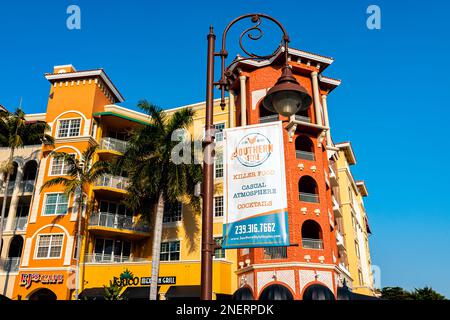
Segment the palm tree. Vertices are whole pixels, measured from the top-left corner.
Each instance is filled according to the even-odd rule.
[[[193,122],[194,112],[190,109],[182,109],[176,112],[170,117],[161,109],[144,100],[139,102],[138,106],[151,117],[150,123],[132,132],[128,149],[122,157],[118,159],[118,167],[128,172],[129,178],[128,195],[126,201],[133,209],[154,220],[151,275],[150,300],[156,300],[160,258],[162,227],[165,202],[172,204],[180,201],[191,205],[197,210],[199,206],[199,199],[195,194],[195,189],[201,178],[201,168],[199,164],[189,163],[175,164],[172,160],[172,150],[180,141],[173,141],[172,136],[176,130],[185,129]]]
[[[12,114],[4,109],[0,109],[0,146],[5,147],[10,149],[9,157],[5,164],[2,166],[1,170],[5,177],[3,186],[4,198],[2,205],[0,221],[0,242],[1,244],[3,233],[3,223],[6,209],[6,205],[8,193],[8,185],[13,169],[13,161],[16,149],[21,148],[27,145],[44,143],[53,144],[53,137],[45,133],[51,129],[45,121],[27,121],[25,112],[21,108],[17,108]]]
[[[56,177],[45,182],[41,188],[41,192],[46,188],[57,185],[61,185],[65,187],[64,191],[67,197],[74,195],[77,208],[77,232],[76,236],[77,240],[76,246],[77,250],[76,259],[76,282],[75,299],[78,300],[79,292],[80,261],[81,245],[81,235],[82,211],[85,201],[86,196],[84,192],[100,177],[105,174],[110,172],[110,163],[103,161],[92,162],[98,146],[94,145],[87,148],[82,154],[80,159],[78,159],[72,154],[61,152],[55,152],[51,153],[52,158],[62,161],[68,166],[67,177]]]

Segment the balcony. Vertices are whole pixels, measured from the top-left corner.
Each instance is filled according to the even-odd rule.
[[[259,118],[259,123],[263,123],[274,122],[279,120],[279,115],[277,114],[273,114],[275,115],[271,115],[262,117]]]
[[[344,239],[343,235],[341,234],[339,230],[336,230],[336,242],[339,249],[340,250],[345,250],[345,246]]]
[[[334,211],[335,217],[342,217],[342,215],[339,203],[337,201],[334,195],[332,195],[333,213]]]
[[[11,196],[14,190],[15,182],[16,181],[9,181],[8,186],[8,195]],[[4,194],[4,182],[0,187],[0,193],[3,194]]]
[[[348,269],[347,264],[346,266],[343,262],[339,262],[339,268],[343,271],[345,275],[351,278],[351,275],[349,270]]]
[[[323,240],[319,239],[315,239],[303,238],[302,241],[302,247],[305,249],[323,250]]]
[[[304,151],[298,150],[296,150],[296,157],[297,159],[301,159],[306,160],[313,161],[315,160],[315,156],[313,152]]]
[[[128,142],[110,137],[105,137],[101,139],[100,144],[100,148],[99,152],[107,152],[111,151],[115,153],[119,153],[122,154],[126,151],[129,144]]]
[[[310,117],[303,116],[299,115],[295,115],[295,120],[300,122],[311,123],[311,121]]]
[[[96,234],[107,236],[116,234],[129,235],[133,238],[145,237],[149,235],[150,229],[148,223],[140,221],[134,222],[132,217],[128,216],[109,213],[103,212],[96,212],[91,215],[89,223],[89,230]]]
[[[123,177],[119,176],[115,176],[107,174],[99,177],[95,184],[93,189],[102,197],[103,196],[107,198],[116,196],[118,192],[122,195],[127,193],[126,189],[128,186],[128,178]]]
[[[271,260],[286,259],[287,257],[287,247],[268,247],[264,248],[264,259],[267,260]]]
[[[146,258],[123,256],[109,254],[99,254],[95,253],[93,254],[89,254],[85,256],[85,263],[90,264],[97,264],[128,263],[140,263],[149,262],[150,260]]]
[[[338,186],[338,182],[337,178],[338,179],[336,174],[332,166],[329,166],[330,174],[331,175],[329,175],[332,186]]]
[[[18,272],[19,269],[20,257],[10,257],[12,258],[0,259],[0,270],[3,272]]]
[[[300,192],[299,195],[299,200],[305,202],[315,203],[319,203],[319,196],[316,194],[306,193]]]

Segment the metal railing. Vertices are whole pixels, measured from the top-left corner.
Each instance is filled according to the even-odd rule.
[[[100,144],[100,149],[117,151],[123,153],[126,151],[129,144],[128,142],[110,137],[105,137],[101,139]]]
[[[269,260],[282,259],[286,259],[287,257],[287,247],[268,247],[264,248],[264,259]]]
[[[311,121],[310,117],[303,116],[299,115],[295,115],[295,120],[299,121],[304,122],[310,123]]]
[[[127,188],[128,184],[128,178],[117,176],[115,176],[107,174],[100,177],[98,179],[95,185],[98,186],[103,187],[107,187],[124,190]]]
[[[303,238],[302,241],[302,247],[306,249],[316,249],[320,250],[323,249],[323,240],[319,239],[315,239]]]
[[[344,246],[344,240],[343,236],[340,232],[340,231],[336,229],[336,241],[338,245],[343,246]]]
[[[104,212],[96,212],[91,215],[90,220],[90,226],[98,226],[116,229],[121,229],[133,231],[144,232],[149,232],[150,229],[148,224],[144,222],[133,222],[133,218],[129,216],[115,214]]]
[[[2,270],[4,272],[17,272],[19,269],[20,257],[10,257],[12,258],[0,259],[0,270]]]
[[[25,230],[27,226],[28,216],[25,216],[21,217],[16,217],[14,220],[14,230],[23,231]]]
[[[278,121],[279,119],[279,115],[275,114],[276,115],[272,115],[261,117],[259,119],[259,123],[264,123]]]
[[[300,192],[299,195],[299,200],[301,201],[315,203],[319,203],[319,196],[316,194],[304,193]]]
[[[314,161],[315,160],[315,156],[313,152],[304,151],[298,150],[296,150],[296,158],[299,159]]]
[[[115,255],[111,254],[93,253],[94,254],[89,254],[85,256],[85,263],[118,263],[139,262],[146,262],[150,260],[146,258],[145,258],[126,256]]]

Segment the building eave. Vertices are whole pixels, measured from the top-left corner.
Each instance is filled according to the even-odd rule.
[[[343,151],[347,159],[347,162],[351,165],[355,165],[357,161],[352,147],[350,142],[345,142],[341,143],[335,144],[335,148],[336,147]]]
[[[91,77],[100,77],[114,96],[117,102],[124,102],[125,100],[124,98],[112,82],[103,69],[95,69],[93,70],[89,70],[73,72],[61,73],[49,73],[45,74],[45,77],[48,81],[53,82],[60,80],[61,81],[72,79]]]

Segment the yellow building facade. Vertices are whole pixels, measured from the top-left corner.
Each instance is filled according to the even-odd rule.
[[[94,161],[100,160],[111,161],[126,149],[128,133],[135,127],[144,125],[150,121],[148,115],[115,105],[125,100],[102,69],[78,71],[71,65],[55,66],[53,72],[45,75],[51,86],[47,108],[40,118],[48,123],[55,141],[54,147],[45,145],[36,147],[38,167],[34,179],[34,193],[30,200],[26,227],[21,230],[22,246],[14,261],[18,263],[13,269],[8,264],[7,250],[2,250],[5,255],[5,277],[3,294],[15,299],[73,299],[75,292],[77,210],[74,197],[65,198],[62,185],[41,190],[42,184],[52,178],[65,175],[64,164],[52,159],[52,151],[72,153],[78,159],[90,145],[99,145]],[[82,223],[83,237],[81,250],[79,290],[82,298],[103,298],[104,288],[112,282],[120,286],[122,292],[135,299],[148,299],[149,280],[151,275],[152,225],[138,214],[130,211],[121,202],[126,194],[127,178],[122,176],[105,175],[84,192],[87,196],[89,205],[82,210]],[[159,299],[199,298],[200,286],[200,265],[201,221],[200,212],[194,212],[189,206],[179,203],[165,210],[162,236],[159,295]],[[237,289],[236,270],[236,254],[234,250],[217,250],[215,255],[213,289],[215,299],[228,298]],[[223,166],[218,162],[215,169],[216,181],[214,235],[219,243],[222,236],[223,202],[222,193]],[[189,131],[193,139],[203,139],[205,111],[204,102],[187,106],[195,111],[194,121]],[[230,114],[228,106],[223,111],[216,103],[214,120],[218,133],[218,151],[221,144],[220,131],[230,126]],[[9,246],[11,236],[8,232],[4,234]],[[166,110],[169,115],[180,108]]]

